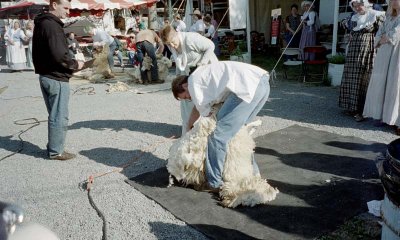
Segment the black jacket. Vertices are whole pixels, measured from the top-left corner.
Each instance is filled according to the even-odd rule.
[[[37,16],[34,21],[35,25],[32,42],[32,52],[33,62],[35,69],[35,73],[39,74],[52,79],[60,81],[68,82],[73,72],[78,66],[77,61],[73,60],[69,52],[67,40],[63,30],[64,25],[60,19],[51,13],[45,13]]]

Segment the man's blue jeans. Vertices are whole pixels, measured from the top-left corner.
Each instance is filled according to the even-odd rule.
[[[262,108],[267,100],[270,92],[269,80],[269,76],[263,76],[261,79],[254,96],[253,100],[249,103],[247,103],[232,93],[228,96],[217,114],[217,119],[216,128],[212,134],[208,138],[206,165],[206,177],[211,187],[216,188],[220,187],[222,183],[222,175],[226,154],[227,146],[230,140],[235,136],[242,126],[251,122]],[[253,156],[253,161],[254,175],[259,173],[258,167]]]
[[[70,87],[68,82],[63,82],[51,79],[40,75],[39,78],[42,93],[47,109],[49,115],[48,118],[48,140],[47,149],[49,156],[53,156],[58,155],[63,153],[68,124],[68,108],[70,91]]]
[[[109,46],[109,51],[110,51],[108,55],[108,60],[111,72],[112,71],[114,71],[114,53],[117,48],[117,45],[115,41],[113,41]]]

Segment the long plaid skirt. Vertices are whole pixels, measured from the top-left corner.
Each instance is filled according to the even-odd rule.
[[[346,59],[340,90],[339,107],[343,108],[349,111],[354,111],[358,113],[362,113],[364,107],[369,81],[371,74],[373,65],[373,61],[375,53],[374,48],[374,33],[364,32],[365,33],[358,32],[352,33],[352,38],[349,44]]]

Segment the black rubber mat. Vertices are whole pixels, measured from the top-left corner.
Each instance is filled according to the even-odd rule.
[[[278,188],[280,192],[277,198],[269,204],[252,207],[241,207],[234,209],[224,208],[218,205],[218,200],[211,194],[180,187],[167,188],[168,182],[168,173],[164,168],[132,178],[127,182],[144,194],[157,202],[173,214],[209,237],[216,239],[311,239],[332,231],[342,224],[345,220],[363,212],[367,211],[366,203],[371,200],[383,198],[383,191],[374,162],[377,153],[386,150],[385,145],[365,141],[359,138],[342,136],[295,125],[257,138],[256,159],[259,165],[262,176],[267,178],[271,185]]]

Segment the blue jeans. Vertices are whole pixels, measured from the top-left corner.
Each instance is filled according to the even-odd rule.
[[[140,70],[142,67],[143,60],[146,55],[146,54],[152,59],[151,74],[151,81],[157,81],[158,79],[158,67],[157,63],[156,50],[153,44],[147,41],[142,41],[144,42],[140,42],[136,45],[139,51],[137,52],[137,56],[138,60],[140,63]],[[144,71],[141,70],[141,77],[144,82],[150,80],[148,79],[147,78],[147,71],[148,70]]]
[[[125,65],[123,63],[123,58],[122,53],[123,52],[119,51],[118,52],[116,55],[119,61],[121,66]]]
[[[215,130],[208,138],[206,165],[206,177],[211,187],[216,188],[220,187],[222,183],[222,175],[226,154],[227,146],[230,140],[235,136],[242,126],[251,122],[262,108],[267,100],[270,92],[269,79],[268,77],[262,77],[255,93],[253,100],[249,103],[247,103],[232,93],[228,96],[217,114],[217,121]],[[253,155],[253,174],[260,174]]]
[[[134,51],[127,51],[128,58],[129,64],[134,65],[135,61],[135,56],[136,52]]]
[[[47,149],[49,156],[53,156],[58,155],[63,153],[68,124],[68,107],[70,91],[70,87],[68,82],[63,82],[51,79],[40,75],[39,77],[40,85],[42,93],[47,109],[49,115],[48,118],[48,140]]]
[[[114,71],[114,53],[117,47],[117,45],[115,41],[113,41],[109,46],[109,51],[110,51],[108,55],[108,60],[111,72],[112,71]],[[121,56],[122,58],[122,55]]]

